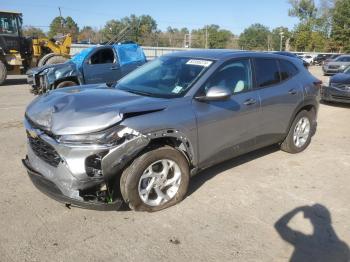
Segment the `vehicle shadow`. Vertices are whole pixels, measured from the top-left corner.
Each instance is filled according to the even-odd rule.
[[[7,86],[16,85],[20,85],[27,84],[26,77],[26,76],[21,77],[19,78],[14,78],[6,79],[2,85],[0,86]]]
[[[312,206],[304,206],[298,207],[284,215],[275,223],[275,228],[283,240],[284,240],[294,246],[294,251],[290,259],[291,262],[310,261],[326,262],[330,261],[334,262],[339,261],[345,262],[350,261],[350,251],[348,245],[338,237],[332,226],[331,219],[331,215],[328,209],[324,206],[320,204],[316,204]],[[310,236],[299,231],[291,229],[288,225],[289,221],[300,212],[303,213],[305,219],[309,219],[313,227],[313,232]]]
[[[350,104],[343,103],[337,102],[336,102],[320,101],[320,104],[327,106],[337,107],[342,108],[350,108]]]
[[[246,154],[226,161],[222,163],[216,165],[204,170],[191,178],[188,191],[187,196],[189,196],[202,186],[205,183],[212,178],[226,170],[233,168],[264,156],[280,150],[277,145],[272,145]]]

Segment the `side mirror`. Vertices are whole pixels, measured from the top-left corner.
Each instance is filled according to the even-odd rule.
[[[204,96],[200,96],[196,97],[197,100],[202,101],[217,101],[226,100],[230,98],[232,94],[232,93],[228,88],[220,86],[213,86],[208,89],[206,95]]]

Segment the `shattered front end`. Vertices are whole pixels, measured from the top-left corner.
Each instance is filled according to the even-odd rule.
[[[28,154],[23,162],[32,181],[39,190],[59,201],[70,205],[88,208],[106,210],[110,209],[114,210],[119,208],[123,202],[119,191],[119,184],[118,175],[129,162],[143,149],[149,144],[149,138],[134,130],[124,126],[117,125],[103,131],[89,134],[75,135],[67,135],[57,136],[32,123],[28,118],[24,120],[27,136],[27,140]]]

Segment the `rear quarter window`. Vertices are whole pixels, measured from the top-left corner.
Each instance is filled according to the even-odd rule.
[[[281,60],[283,59],[279,60],[280,70],[281,80],[283,81],[292,77],[298,74],[298,70],[296,66],[291,62],[286,60]]]
[[[255,59],[256,74],[256,78],[258,87],[263,87],[272,85],[277,84],[280,82],[280,75],[278,66],[277,61],[276,59],[258,58]]]

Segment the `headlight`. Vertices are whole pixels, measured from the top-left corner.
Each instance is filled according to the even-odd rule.
[[[87,134],[71,135],[63,135],[59,137],[58,142],[65,144],[80,144],[94,145],[92,144],[100,145],[111,146],[122,142],[124,138],[128,135],[136,135],[139,133],[125,126],[117,126],[106,130],[99,132]]]
[[[58,70],[56,71],[55,72],[55,78],[57,79],[61,78],[62,74],[62,72]]]
[[[48,73],[53,70],[53,67],[48,67],[50,68],[47,68],[40,72],[39,75],[44,75]]]

